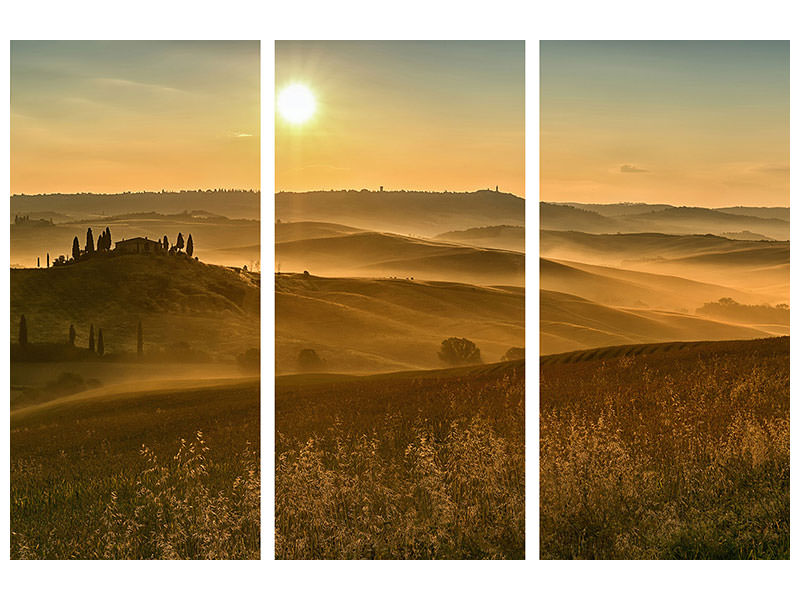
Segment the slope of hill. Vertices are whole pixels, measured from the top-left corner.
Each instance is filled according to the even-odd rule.
[[[674,312],[642,309],[621,309],[601,304],[573,295],[542,289],[540,293],[540,354],[549,354],[602,346],[673,341],[748,339],[768,337],[769,333],[755,328],[725,323]]]
[[[525,252],[525,230],[523,226],[499,225],[474,228],[458,231],[450,231],[437,235],[434,239],[489,248],[494,248]]]
[[[350,191],[284,192],[277,193],[275,197],[275,216],[282,221],[317,221],[341,223],[364,229],[430,237],[442,232],[442,222],[454,228],[463,229],[497,223],[524,226],[525,214],[525,199],[510,194],[485,190],[473,192],[443,192],[388,191],[384,192],[348,190]]]
[[[591,210],[572,206],[540,202],[540,229],[564,231],[578,231],[590,233],[607,233],[620,231],[620,224],[616,219],[607,217]]]
[[[789,248],[789,242],[783,241],[732,240],[723,236],[691,234],[683,235],[656,233],[597,234],[576,231],[558,231],[542,229],[540,233],[540,248],[542,255],[586,262],[603,263],[611,265],[620,265],[624,263],[645,262],[660,259],[675,259],[709,253],[756,249]]]
[[[375,232],[360,232],[343,235],[276,243],[275,258],[282,271],[309,272],[324,276],[351,275],[355,276],[416,278],[455,281],[485,285],[521,285],[524,281],[524,255],[518,252],[481,248]]]
[[[520,288],[489,288],[450,282],[386,279],[327,278],[298,275],[277,275],[276,281],[276,369],[278,373],[297,372],[299,351],[308,348],[315,350],[326,365],[326,371],[362,373],[443,367],[437,355],[441,342],[448,337],[466,337],[476,343],[485,361],[497,360],[512,346],[524,346],[524,291]]]
[[[362,232],[363,230],[334,223],[317,222],[309,221],[283,222],[279,220],[275,225],[275,243],[289,242],[310,239],[315,239],[340,236],[353,233]]]
[[[77,332],[76,345],[87,346],[89,325],[103,329],[106,353],[136,351],[136,326],[141,319],[144,332],[145,352],[164,349],[178,357],[180,353],[174,346],[184,343],[218,358],[227,359],[252,347],[258,347],[260,335],[259,314],[260,292],[257,278],[222,267],[206,264],[183,257],[164,256],[110,255],[97,257],[66,266],[47,269],[11,269],[11,339],[16,341],[20,316],[25,314],[28,325],[28,337],[31,342],[66,342],[69,325],[74,324]]]
[[[722,297],[730,297],[742,302],[752,302],[752,295],[732,288],[709,284],[679,277],[605,267],[576,262],[541,258],[540,263],[540,286],[545,289],[577,295],[596,302],[629,307],[642,306],[687,311],[706,302],[714,301]]]

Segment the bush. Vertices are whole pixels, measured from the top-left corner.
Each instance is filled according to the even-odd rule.
[[[500,361],[504,361],[525,360],[525,348],[515,347],[510,347],[502,357]]]
[[[324,369],[324,362],[313,349],[302,349],[298,356],[298,366],[301,371],[318,371]]]

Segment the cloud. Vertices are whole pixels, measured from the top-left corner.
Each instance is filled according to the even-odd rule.
[[[780,164],[768,164],[755,167],[751,168],[752,171],[770,174],[780,174],[778,175],[788,174],[790,169],[788,165]]]
[[[633,165],[625,164],[620,167],[620,173],[645,173],[650,171],[645,169],[639,168]]]
[[[244,138],[253,137],[252,134],[244,133],[234,133],[233,136],[237,138]]]

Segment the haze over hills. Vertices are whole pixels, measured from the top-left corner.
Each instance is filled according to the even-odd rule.
[[[185,211],[207,211],[218,214],[223,206],[225,215],[230,218],[260,219],[260,192],[251,190],[184,190],[153,192],[148,191],[111,194],[82,193],[74,194],[17,194],[10,197],[10,212],[12,223],[15,214],[40,214],[49,211],[65,215],[71,220],[117,214],[149,212],[174,213]]]
[[[315,348],[328,371],[362,373],[445,367],[437,355],[442,340],[450,336],[465,337],[478,344],[484,362],[496,362],[512,346],[524,346],[524,289],[511,287],[483,287],[451,282],[439,282],[397,279],[326,278],[295,275],[276,275],[276,367],[278,374],[298,371],[297,359],[300,349]]]
[[[525,230],[524,226],[504,225],[479,227],[458,231],[450,231],[438,235],[433,239],[449,241],[489,248],[495,248],[525,252]]]
[[[720,234],[727,231],[748,231],[777,240],[789,240],[789,221],[773,215],[785,215],[782,211],[770,209],[747,209],[739,208],[722,210],[697,207],[658,205],[603,205],[597,210],[594,205],[560,204],[540,202],[540,225],[541,229],[579,231],[590,233],[621,233],[654,232],[674,234]]]
[[[674,341],[740,339],[788,334],[787,310],[774,308],[789,303],[789,234],[788,209],[751,207],[716,209],[638,204],[583,205],[541,203],[540,257],[541,317],[541,352],[545,354],[609,345]],[[757,239],[771,236],[785,241]]]
[[[542,256],[658,274],[675,276],[724,287],[733,288],[740,292],[739,297],[761,302],[784,303],[789,301],[789,242],[734,240],[714,235],[671,235],[656,233],[628,234],[589,234],[582,232],[541,230],[540,235],[540,247]],[[707,302],[719,298],[707,298]]]
[[[742,303],[756,302],[757,297],[739,290],[674,276],[655,274],[632,270],[619,269],[563,260],[556,261],[542,258],[540,262],[540,285],[542,289],[557,291],[581,296],[596,302],[617,306],[658,308],[686,312],[691,311],[713,298],[730,297]]]
[[[540,353],[544,355],[602,346],[673,341],[689,341],[763,338],[770,336],[770,332],[747,326],[722,322],[675,312],[649,309],[617,308],[585,299],[578,296],[542,289],[540,293]]]
[[[282,221],[318,221],[338,223],[369,230],[427,237],[432,237],[446,231],[498,224],[525,226],[525,200],[512,194],[487,190],[471,192],[443,192],[344,190],[342,191],[280,192],[275,195],[276,206],[275,210],[276,218]]]
[[[282,272],[308,272],[325,276],[353,275],[357,276],[390,277],[442,280],[491,285],[522,285],[524,281],[524,253],[460,245],[455,243],[414,238],[392,234],[362,231],[338,235],[331,234],[325,237],[280,242],[276,244],[275,258]],[[284,226],[278,224],[279,233]],[[314,233],[320,233],[316,227]]]

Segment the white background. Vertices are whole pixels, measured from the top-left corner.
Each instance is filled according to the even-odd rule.
[[[543,39],[793,39],[800,21],[790,1],[607,1],[515,2],[503,0],[419,1],[239,1],[46,1],[3,3],[0,13],[4,35],[0,41],[0,96],[9,102],[9,39],[249,39],[262,41],[262,265],[272,265],[273,236],[274,146],[273,142],[274,46],[275,39],[526,39],[527,239],[527,355],[538,355],[538,40]],[[585,562],[538,561],[538,373],[535,359],[527,366],[527,561],[345,562],[272,560],[273,527],[273,354],[274,309],[272,277],[265,277],[262,298],[262,561],[192,562],[159,562],[9,561],[9,410],[1,410],[0,555],[3,559],[0,593],[9,598],[234,598],[241,597],[310,598],[591,598],[796,598],[800,585],[790,586],[790,562],[649,562],[607,561]],[[2,143],[2,189],[9,190],[8,143]],[[9,315],[8,270],[2,280],[0,315]],[[0,343],[4,390],[8,390],[8,343]],[[8,265],[8,228],[2,228],[0,265]],[[792,381],[796,381],[797,344],[792,340]],[[0,340],[9,340],[8,317],[1,319]],[[9,118],[1,120],[0,139],[8,140]],[[794,75],[797,54],[793,40],[791,65]],[[797,465],[796,443],[791,461]]]

